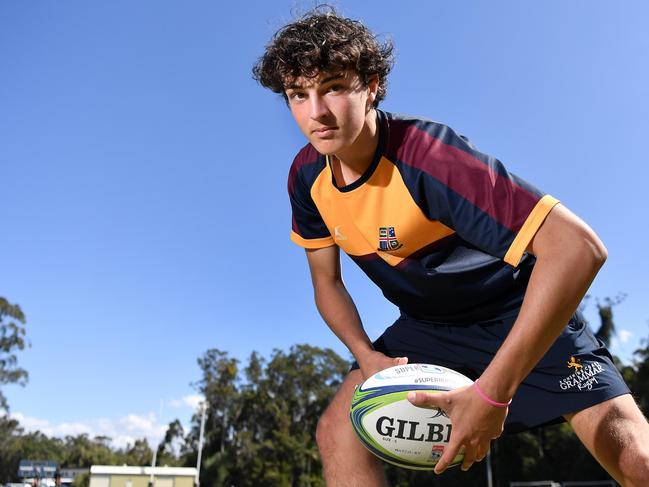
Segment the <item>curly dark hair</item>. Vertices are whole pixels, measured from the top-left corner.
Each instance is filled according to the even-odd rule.
[[[332,6],[320,6],[277,31],[266,48],[265,52],[253,68],[253,77],[263,86],[283,95],[286,101],[285,85],[302,76],[315,78],[321,72],[335,72],[350,69],[357,73],[365,87],[374,75],[378,75],[380,81],[377,95],[374,102],[374,108],[385,98],[387,89],[387,76],[393,66],[393,44],[388,40],[382,43],[360,22],[340,16]]]

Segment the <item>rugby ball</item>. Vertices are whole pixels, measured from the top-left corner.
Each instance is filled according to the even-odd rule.
[[[452,432],[451,422],[443,410],[423,408],[412,405],[407,398],[408,391],[423,391],[433,393],[451,390],[473,384],[472,380],[453,370],[441,366],[426,364],[409,364],[389,368],[376,373],[356,388],[351,405],[350,416],[353,429],[365,447],[384,461],[401,467],[418,470],[432,470],[448,445]],[[459,465],[464,458],[461,451],[453,461],[451,465]]]

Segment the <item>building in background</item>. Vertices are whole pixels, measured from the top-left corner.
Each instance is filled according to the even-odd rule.
[[[153,482],[153,487],[194,487],[197,477],[197,468],[173,467],[150,467],[128,466],[115,466],[93,465],[90,470],[90,482],[89,487],[149,487],[149,482]]]
[[[79,475],[89,473],[89,468],[59,468],[58,475],[60,478],[60,483],[61,487],[69,486],[73,483],[75,478]]]
[[[70,486],[77,475],[86,473],[90,470],[86,468],[69,468],[61,469],[57,462],[48,460],[24,460],[20,460],[18,473],[21,483],[12,484],[13,487],[26,487],[63,487]]]

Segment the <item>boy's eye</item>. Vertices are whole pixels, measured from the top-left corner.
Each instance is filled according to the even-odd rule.
[[[301,100],[304,98],[304,94],[300,92],[291,92],[293,93],[289,93],[288,97],[292,100]]]

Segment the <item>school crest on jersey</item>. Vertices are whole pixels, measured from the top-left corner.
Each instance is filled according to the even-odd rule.
[[[379,243],[378,250],[383,251],[393,251],[398,249],[402,247],[402,244],[398,241],[394,227],[379,227]]]

